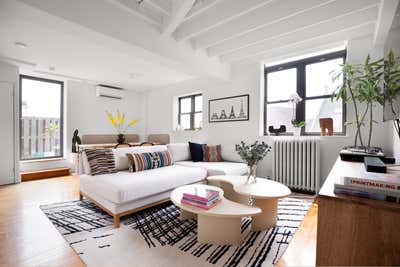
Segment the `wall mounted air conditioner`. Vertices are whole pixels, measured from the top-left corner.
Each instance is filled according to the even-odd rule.
[[[116,99],[122,99],[124,96],[124,89],[117,87],[116,87],[105,85],[100,84],[96,86],[96,96],[99,97],[104,97]]]

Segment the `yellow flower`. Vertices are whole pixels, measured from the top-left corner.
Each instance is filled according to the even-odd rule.
[[[128,125],[128,127],[135,125],[139,120],[140,119],[133,119]]]
[[[113,126],[116,126],[116,121],[112,114],[106,111],[107,114],[110,122]]]
[[[121,124],[121,116],[119,111],[117,111],[117,120],[118,124]]]

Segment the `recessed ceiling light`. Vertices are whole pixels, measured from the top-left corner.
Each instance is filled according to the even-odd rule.
[[[24,48],[23,49],[27,48],[27,44],[26,44],[22,42],[14,42],[14,45],[20,48]]]

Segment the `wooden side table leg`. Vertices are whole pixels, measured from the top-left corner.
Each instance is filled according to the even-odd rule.
[[[207,216],[202,215],[198,214],[198,242],[210,243],[222,245],[225,244],[236,245],[240,245],[243,241],[241,233],[241,218],[226,218]]]
[[[276,225],[277,221],[278,199],[274,198],[270,199],[258,199],[254,198],[253,201],[253,205],[262,209],[262,213],[258,215],[252,217],[252,230],[255,231],[261,231],[267,229]]]

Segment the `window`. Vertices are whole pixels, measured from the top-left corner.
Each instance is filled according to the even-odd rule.
[[[20,156],[21,160],[41,159],[63,157],[63,82],[21,75],[20,79]]]
[[[193,130],[202,128],[202,94],[197,94],[195,95],[185,96],[179,98],[179,107],[178,122],[180,126],[181,126],[183,130]]]
[[[332,71],[340,70],[340,64],[344,63],[346,54],[344,50],[333,53],[319,56],[265,68],[265,111],[264,133],[267,134],[269,126],[279,127],[281,125],[285,125],[287,129],[287,133],[291,134],[294,129],[291,122],[293,118],[298,121],[305,121],[306,125],[302,130],[302,135],[319,135],[320,130],[319,125],[319,118],[329,117],[333,119],[334,125],[334,134],[339,135],[345,133],[345,105],[342,101],[332,102],[330,98],[333,89],[337,87],[341,81],[333,82],[331,76]],[[302,98],[301,102],[297,104],[294,111],[290,101],[291,95],[296,93]]]

